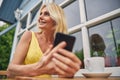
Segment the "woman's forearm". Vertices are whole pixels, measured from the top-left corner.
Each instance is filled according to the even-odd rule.
[[[7,70],[8,74],[7,73],[8,77],[22,76],[37,76],[45,73],[44,70],[44,68],[41,68],[37,69],[37,67],[36,67],[38,63],[34,63],[34,64],[23,65],[11,64],[9,65]]]

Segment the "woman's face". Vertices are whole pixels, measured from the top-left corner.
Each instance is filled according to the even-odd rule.
[[[55,21],[51,18],[49,13],[46,7],[45,7],[41,10],[40,15],[38,21],[39,24],[38,25],[39,28],[43,30],[49,30],[49,31],[54,29],[55,23]]]

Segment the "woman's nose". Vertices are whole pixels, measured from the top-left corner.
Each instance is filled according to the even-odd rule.
[[[38,20],[40,23],[40,20],[43,20],[43,16],[41,15],[40,15]]]
[[[43,19],[43,16],[45,15],[41,14],[40,17],[40,19]]]

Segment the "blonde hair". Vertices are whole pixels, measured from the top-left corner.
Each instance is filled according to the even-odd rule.
[[[63,34],[68,34],[68,33],[67,29],[68,31],[67,26],[65,16],[63,9],[61,7],[54,3],[50,3],[46,4],[42,5],[42,6],[40,10],[41,13],[41,10],[45,7],[46,7],[49,13],[51,18],[54,20],[56,25],[55,26],[55,33],[53,34],[56,34],[58,32],[65,33]]]

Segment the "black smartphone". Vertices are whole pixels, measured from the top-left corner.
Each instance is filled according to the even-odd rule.
[[[76,39],[75,36],[73,36],[61,33],[56,33],[54,44],[54,47],[60,43],[60,42],[65,41],[67,44],[68,45],[64,48],[67,50],[72,51],[74,44]]]

